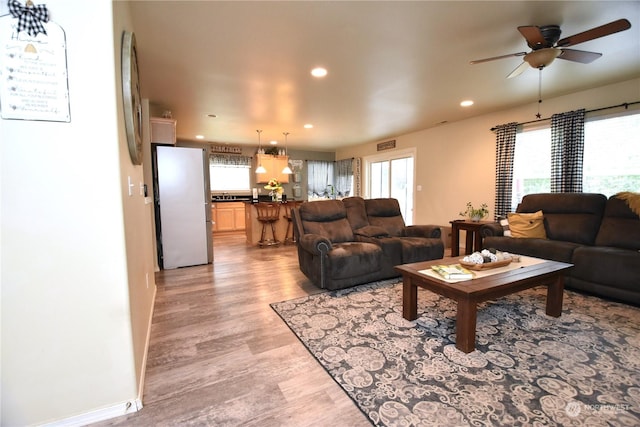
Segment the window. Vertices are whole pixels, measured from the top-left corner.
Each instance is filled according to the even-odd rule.
[[[250,175],[251,177],[251,158],[246,156],[216,155],[210,156],[210,190],[213,192],[226,192],[245,193],[251,190]]]
[[[514,158],[512,188],[512,200],[511,203],[513,212],[522,199],[526,194],[550,192],[551,172],[551,129],[547,127],[541,129],[539,128],[521,132],[516,135],[516,144],[514,154]]]
[[[332,161],[317,161],[309,160],[307,164],[308,171],[307,192],[308,201],[324,199],[339,199],[351,196],[353,191],[353,159],[345,159],[334,162]]]
[[[585,141],[583,167],[583,192],[603,193],[608,197],[622,191],[640,191],[640,143],[638,139],[640,134],[640,114],[630,114],[625,116],[602,118],[598,118],[585,122]]]
[[[308,179],[307,183],[308,187],[308,192],[307,196],[309,201],[321,199],[328,199],[333,188],[334,165],[332,161],[315,161],[309,160],[307,163],[308,174]]]
[[[640,191],[640,144],[637,139],[640,134],[640,112],[586,118],[584,132],[585,136],[583,166],[583,192],[601,193],[609,197],[621,191]],[[524,195],[533,193],[550,192],[551,131],[548,125],[543,128],[538,127],[526,129],[517,134],[513,169],[512,208],[514,211]]]

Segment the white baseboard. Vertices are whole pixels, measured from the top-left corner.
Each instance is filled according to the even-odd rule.
[[[125,402],[101,409],[93,411],[51,423],[43,424],[43,426],[52,427],[79,427],[125,415],[139,411],[143,407],[141,399],[136,399],[131,401]]]

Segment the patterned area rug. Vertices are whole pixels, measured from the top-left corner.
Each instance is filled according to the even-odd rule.
[[[628,426],[640,426],[640,309],[566,291],[561,318],[553,318],[545,314],[546,288],[537,288],[480,305],[478,312],[476,351],[466,354],[455,348],[455,302],[419,288],[418,301],[419,319],[411,322],[402,318],[402,283],[387,281],[271,304],[273,308],[326,370],[353,400],[374,425],[395,426],[489,426],[497,425]]]

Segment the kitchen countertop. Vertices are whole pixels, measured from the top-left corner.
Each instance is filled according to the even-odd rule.
[[[226,198],[212,198],[211,202],[213,203],[217,203],[238,202],[250,202],[252,198],[248,197],[238,197],[234,199]]]

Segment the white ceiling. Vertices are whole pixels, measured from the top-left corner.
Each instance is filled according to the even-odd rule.
[[[542,72],[542,94],[547,98],[640,76],[640,1],[494,1],[376,1],[276,1],[130,1],[138,50],[142,96],[172,113],[177,122],[178,138],[192,140],[200,133],[206,141],[257,145],[256,129],[263,129],[262,141],[283,140],[282,132],[289,131],[288,148],[332,151],[341,146],[388,139],[422,129],[528,103],[537,105],[539,72],[531,68],[515,79],[505,77],[523,61],[520,56],[470,66],[470,60],[530,50],[516,28],[521,25],[561,25],[563,38],[624,17],[633,25],[629,30],[571,47],[576,49],[600,52],[604,55],[589,65],[558,59]],[[314,79],[309,71],[320,64],[330,72],[323,80]],[[464,99],[473,99],[476,105],[465,109],[458,105]],[[637,94],[630,94],[630,103],[640,97],[640,87]],[[312,130],[302,129],[305,122],[315,125]]]

